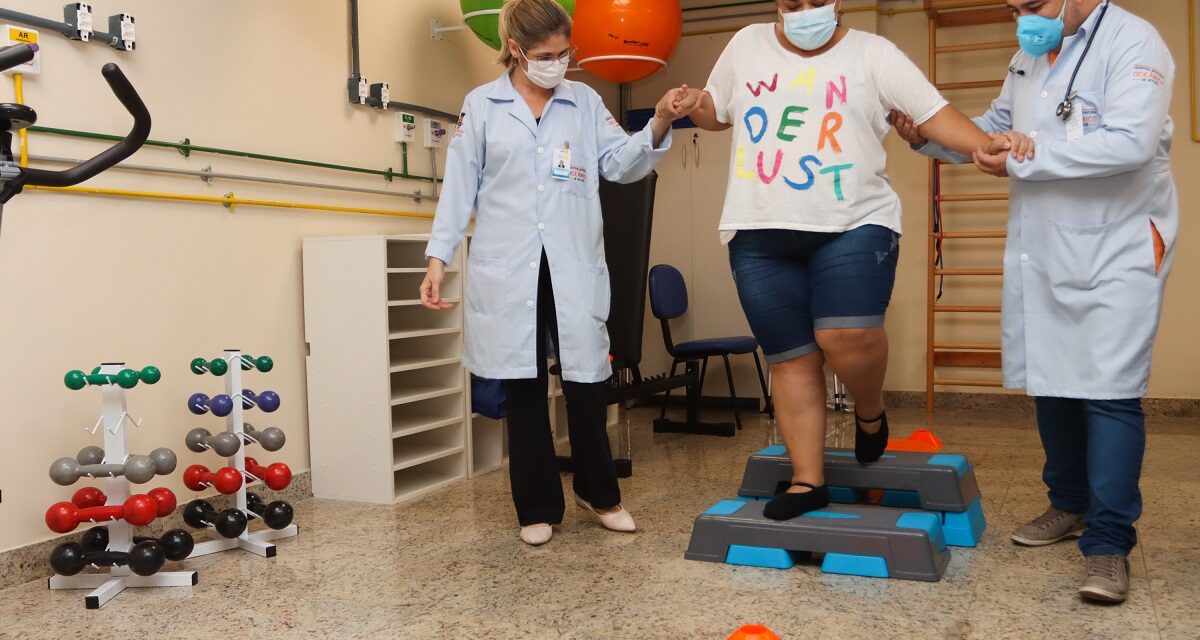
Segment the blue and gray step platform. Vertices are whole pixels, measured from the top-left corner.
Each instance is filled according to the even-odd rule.
[[[852,449],[827,449],[824,454],[825,476],[833,502],[851,504],[869,501],[869,491],[882,492],[877,503],[883,506],[925,510],[935,514],[940,520],[947,544],[959,547],[975,547],[986,526],[973,466],[963,455],[889,451],[877,462],[865,466],[858,464]],[[751,456],[747,463],[738,497],[750,500],[768,500],[791,484],[792,468],[784,446],[775,444]]]
[[[752,500],[722,500],[697,517],[685,559],[783,569],[793,567],[798,553],[824,553],[821,568],[828,573],[937,582],[944,573],[950,556],[938,514],[858,506],[837,506],[815,511],[787,521],[766,519],[762,512],[765,502]]]

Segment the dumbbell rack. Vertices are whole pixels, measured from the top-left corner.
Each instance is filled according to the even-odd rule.
[[[233,495],[236,508],[245,514],[250,521],[260,516],[247,509],[247,485],[258,478],[246,472],[245,462],[244,411],[242,399],[242,352],[236,349],[226,349],[224,358],[230,365],[225,377],[227,394],[234,400],[232,412],[226,418],[226,430],[235,434],[242,444],[234,455],[228,458],[229,465],[241,473],[244,480],[238,491]],[[266,529],[251,533],[248,526],[244,532],[236,538],[221,538],[197,544],[189,559],[238,548],[248,551],[263,557],[275,557],[277,547],[270,541],[299,535],[299,529],[294,523],[280,530]]]
[[[74,589],[94,589],[85,598],[86,609],[98,609],[127,588],[195,586],[199,580],[196,571],[160,572],[150,576],[140,576],[132,573],[128,566],[113,566],[106,572],[68,576],[56,575],[49,578],[49,588],[53,590]],[[125,422],[134,423],[127,413],[126,390],[115,384],[105,384],[100,387],[102,398],[102,417],[99,425],[103,430],[105,456],[108,461],[125,460],[128,455]],[[123,519],[107,522],[109,537],[108,550],[128,552],[133,547],[133,527]],[[108,477],[106,481],[107,505],[121,504],[131,496],[130,481],[124,477]],[[124,369],[124,363],[104,363],[98,373],[114,375]]]

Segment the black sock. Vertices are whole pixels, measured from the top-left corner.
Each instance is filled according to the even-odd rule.
[[[878,461],[886,449],[889,436],[889,431],[886,410],[877,419],[869,422],[880,422],[879,429],[874,433],[868,433],[861,427],[863,420],[855,413],[856,432],[855,447],[855,456],[860,464],[868,464]]]
[[[801,493],[781,493],[776,496],[764,506],[763,513],[765,517],[775,520],[787,520],[828,506],[830,502],[829,492],[826,486],[814,487],[806,483],[795,483],[795,485],[811,487],[812,491]]]

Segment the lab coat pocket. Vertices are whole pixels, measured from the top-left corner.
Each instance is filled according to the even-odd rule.
[[[506,259],[498,257],[489,257],[470,254],[468,261],[466,309],[481,314],[491,314],[498,313],[502,307],[508,272]]]
[[[561,188],[564,194],[582,198],[591,198],[596,197],[598,190],[598,169],[595,163],[588,154],[581,152],[572,152],[569,180],[560,180]]]
[[[1053,288],[1088,290],[1099,288],[1106,278],[1102,272],[1105,268],[1110,271],[1118,267],[1114,262],[1121,250],[1113,241],[1113,223],[1094,226],[1081,226],[1051,221],[1046,251],[1047,277]]]

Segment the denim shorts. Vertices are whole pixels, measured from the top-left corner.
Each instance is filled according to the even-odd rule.
[[[882,326],[894,286],[899,250],[899,234],[882,226],[868,225],[840,233],[824,233],[775,229],[738,231],[729,245],[730,262],[740,301],[753,333],[763,349],[768,362],[777,364],[818,351],[814,331],[824,329],[871,328]]]

